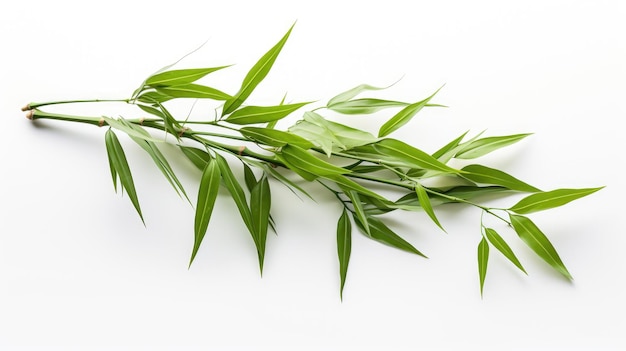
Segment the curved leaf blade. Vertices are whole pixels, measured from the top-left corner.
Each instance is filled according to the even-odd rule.
[[[342,296],[345,284],[347,273],[351,252],[351,238],[352,228],[350,219],[346,210],[344,209],[338,221],[336,233],[337,237],[337,249],[339,261],[340,285],[340,297],[342,300]]]
[[[463,177],[477,183],[496,185],[502,186],[512,190],[527,192],[541,192],[541,190],[514,177],[505,172],[499,170],[476,164],[472,164],[462,168],[463,173]]]
[[[253,127],[244,127],[239,129],[239,132],[244,136],[254,141],[268,146],[281,147],[288,144],[295,145],[305,150],[312,148],[314,145],[307,140],[295,134],[274,129]]]
[[[180,148],[184,155],[200,170],[204,170],[208,162],[211,160],[211,156],[205,151],[194,147],[190,147],[179,145]]]
[[[153,75],[147,79],[145,85],[155,87],[159,87],[179,85],[191,83],[211,73],[231,66],[220,66],[218,67],[203,68],[183,69],[166,71]]]
[[[245,194],[241,186],[235,177],[228,163],[224,157],[218,154],[217,153],[215,159],[219,168],[223,183],[231,195],[238,209],[244,223],[254,238],[256,236],[252,222],[251,210],[248,206]]]
[[[361,93],[365,91],[379,90],[383,90],[388,88],[392,85],[385,87],[378,87],[366,84],[361,84],[344,92],[343,92],[335,96],[328,101],[327,106],[328,107],[342,103],[350,100]]]
[[[485,234],[488,241],[510,261],[523,272],[527,274],[526,270],[525,270],[520,262],[510,247],[498,233],[494,229],[490,228],[485,228]]]
[[[428,194],[425,188],[417,181],[415,184],[415,189],[419,203],[421,207],[428,215],[431,219],[439,228],[445,232],[445,230],[442,226],[437,217],[434,211]]]
[[[530,132],[525,134],[519,134],[504,136],[491,137],[483,138],[470,142],[461,149],[454,157],[458,159],[471,159],[479,157],[501,148],[514,144],[532,134]]]
[[[250,206],[252,218],[252,223],[254,230],[254,234],[256,237],[255,243],[256,245],[261,275],[262,274],[264,261],[266,244],[270,213],[271,203],[271,195],[268,178],[264,175],[254,187],[251,192]]]
[[[280,153],[282,156],[289,164],[294,166],[299,169],[318,176],[335,175],[349,173],[350,171],[344,168],[336,166],[313,155],[309,152],[295,145],[287,145],[282,148]]]
[[[222,114],[225,115],[234,111],[245,101],[260,82],[266,77],[287,40],[295,24],[295,22],[289,29],[285,35],[281,38],[279,42],[272,47],[269,51],[264,54],[250,70],[245,77],[239,90],[235,95],[226,100],[224,105]]]
[[[226,118],[225,121],[231,123],[240,125],[264,123],[277,121],[287,116],[303,106],[311,102],[304,102],[302,103],[288,104],[273,106],[247,106],[235,111]]]
[[[206,233],[211,216],[219,190],[220,179],[221,179],[219,167],[216,161],[212,159],[206,166],[203,171],[199,187],[194,222],[194,245],[189,265],[191,266]]]
[[[194,84],[184,84],[180,85],[164,87],[156,87],[157,91],[168,96],[176,98],[196,98],[218,100],[226,100],[232,97],[231,96],[217,89],[210,87],[202,85]]]
[[[487,240],[483,236],[479,243],[478,248],[478,265],[480,285],[480,289],[481,297],[483,296],[483,289],[486,276],[487,272],[487,268],[489,255],[489,246]]]
[[[558,189],[529,195],[508,209],[519,214],[526,214],[553,208],[561,206],[575,200],[586,196],[596,192],[604,187],[598,187],[596,188],[568,189]]]
[[[420,168],[438,171],[445,173],[459,173],[459,171],[446,165],[427,153],[396,139],[391,139],[387,138],[380,141],[373,145],[375,150],[384,155],[391,157],[391,158],[403,161],[415,168]]]
[[[566,278],[572,281],[572,277],[563,263],[554,247],[545,235],[529,218],[518,215],[510,214],[511,224],[518,235],[535,253]]]
[[[409,105],[405,107],[380,127],[378,135],[380,137],[386,136],[394,131],[398,129],[407,123],[420,111],[425,107],[428,103],[438,92],[442,87],[441,87],[430,96],[425,99],[415,103]]]
[[[388,100],[369,98],[365,98],[359,99],[339,102],[327,106],[327,108],[333,111],[344,114],[371,114],[386,108],[401,107],[407,106],[409,104],[405,102]]]
[[[357,217],[353,215],[355,222],[361,231],[367,236],[372,239],[380,242],[392,247],[427,258],[427,257],[418,250],[412,245],[393,231],[377,218],[373,217],[368,217],[369,233]]]

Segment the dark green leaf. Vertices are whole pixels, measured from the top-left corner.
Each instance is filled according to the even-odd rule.
[[[271,204],[271,194],[268,180],[266,176],[263,176],[251,191],[250,207],[252,216],[252,222],[256,237],[255,243],[256,245],[261,273],[262,274],[265,251]]]
[[[234,111],[245,101],[256,87],[266,76],[269,72],[275,61],[281,51],[291,32],[295,23],[293,24],[287,32],[276,45],[272,47],[269,51],[262,56],[246,75],[238,92],[232,97],[227,100],[224,105],[222,114],[225,115]]]
[[[344,193],[348,196],[352,204],[354,212],[359,219],[368,235],[370,235],[370,231],[368,223],[368,218],[365,213],[359,194],[355,190],[344,189]]]
[[[208,162],[210,161],[211,157],[206,151],[193,147],[188,147],[180,145],[180,147],[184,155],[200,170],[204,170]]]
[[[272,106],[246,106],[230,114],[225,120],[230,123],[241,125],[263,123],[280,120],[305,105],[311,103],[309,102],[290,104]]]
[[[498,233],[493,229],[489,228],[485,228],[486,237],[491,244],[524,273],[527,274],[527,273],[518,259],[510,247]]]
[[[416,254],[425,258],[427,257],[409,243],[386,226],[382,221],[374,217],[368,217],[369,232],[369,236],[363,225],[358,218],[353,216],[355,222],[361,231],[367,236],[372,239],[401,250]]]
[[[147,79],[145,84],[149,86],[156,87],[171,86],[192,83],[210,73],[229,67],[230,66],[222,66],[218,67],[204,68],[184,69],[167,71],[155,74]]]
[[[532,134],[517,134],[515,135],[493,137],[489,137],[480,139],[467,143],[454,157],[460,159],[471,159],[479,157],[506,146],[513,144]]]
[[[344,209],[337,223],[337,248],[339,261],[340,281],[340,296],[342,299],[342,295],[345,284],[351,251],[351,232],[352,234],[351,223],[347,211]]]
[[[232,197],[246,226],[253,237],[258,235],[254,232],[254,228],[252,222],[251,211],[248,205],[245,194],[241,186],[235,177],[227,161],[220,154],[216,154],[215,160],[217,161],[223,183],[228,190]]]
[[[283,146],[287,144],[295,145],[303,149],[309,149],[314,146],[311,142],[295,134],[274,129],[251,127],[244,127],[239,129],[239,132],[244,136],[259,143],[270,146],[279,147]]]
[[[510,208],[510,210],[519,214],[526,214],[562,206],[572,201],[591,194],[603,188],[602,186],[597,188],[569,189],[560,189],[533,194],[526,197]]]
[[[384,139],[373,145],[376,150],[385,155],[404,162],[408,165],[417,168],[423,168],[445,173],[459,173],[459,171],[448,166],[442,163],[430,155],[401,141],[394,139]]]
[[[483,291],[484,283],[486,277],[487,269],[489,254],[489,246],[487,240],[483,237],[479,243],[478,248],[478,264],[480,284],[480,288],[481,296],[483,295]]]
[[[114,185],[117,191],[117,188],[115,178],[119,177],[122,188],[125,189],[132,203],[139,215],[142,221],[145,224],[139,203],[132,176],[124,151],[114,131],[109,128],[105,134],[105,142],[109,160],[109,163],[114,181]]]
[[[557,252],[549,240],[533,222],[528,218],[523,216],[510,214],[511,224],[518,235],[536,254],[549,264],[556,270],[569,280],[573,279],[572,277],[561,260]]]
[[[431,204],[429,196],[425,188],[419,183],[415,183],[415,189],[417,196],[420,205],[436,225],[440,228],[445,232],[445,229],[443,228],[436,215]]]
[[[207,164],[203,171],[198,192],[198,198],[196,208],[194,224],[194,245],[190,261],[190,265],[192,264],[207,230],[210,219],[219,190],[220,178],[220,171],[217,162],[214,160],[210,160]]]
[[[217,89],[206,86],[195,84],[185,84],[181,85],[166,87],[161,87],[157,88],[157,91],[166,95],[177,98],[197,98],[217,100],[226,100],[232,97],[231,96]]]
[[[542,191],[506,173],[502,171],[481,165],[475,164],[473,165],[468,165],[462,169],[464,177],[474,182],[484,184],[500,185],[512,190],[527,192],[539,192]]]
[[[248,191],[252,191],[252,190],[257,183],[257,179],[252,170],[246,163],[243,163],[244,173],[244,180]]]
[[[405,107],[395,115],[389,120],[380,127],[378,136],[381,137],[387,136],[389,134],[398,129],[407,123],[424,107],[428,104],[428,103],[441,88],[440,87],[437,91],[427,98],[423,100],[409,105]]]

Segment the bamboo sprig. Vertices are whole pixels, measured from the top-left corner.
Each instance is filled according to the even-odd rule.
[[[467,131],[432,154],[388,136],[408,123],[423,109],[442,106],[431,102],[441,87],[428,97],[414,102],[387,100],[372,97],[358,98],[361,94],[389,88],[363,84],[334,96],[324,105],[312,108],[286,130],[275,129],[276,123],[315,102],[284,103],[266,106],[247,105],[246,100],[270,71],[291,33],[293,25],[282,38],[258,60],[242,81],[239,91],[231,95],[216,88],[196,83],[204,77],[227,66],[171,70],[171,64],[147,78],[133,93],[130,98],[109,100],[72,100],[31,103],[22,108],[30,120],[46,119],[89,124],[106,128],[105,141],[114,188],[124,190],[143,222],[143,216],[129,165],[116,132],[124,133],[145,150],[178,194],[192,203],[165,156],[159,150],[159,143],[176,144],[183,155],[202,171],[195,203],[194,238],[190,266],[199,251],[217,201],[219,187],[225,187],[231,196],[256,247],[261,275],[263,271],[268,228],[276,228],[271,213],[271,184],[278,181],[294,192],[312,198],[285,170],[332,193],[342,206],[336,232],[340,283],[339,288],[342,299],[350,259],[353,225],[367,237],[392,247],[421,256],[427,257],[385,223],[385,214],[396,210],[423,211],[436,226],[445,231],[435,211],[440,206],[453,202],[480,209],[480,237],[477,256],[480,292],[482,297],[490,248],[495,248],[525,274],[527,273],[512,249],[496,230],[485,225],[484,215],[490,216],[509,226],[530,249],[569,281],[572,277],[548,238],[526,215],[560,206],[598,191],[603,187],[572,189],[541,190],[503,171],[474,163],[458,169],[449,165],[450,160],[472,160],[524,139],[528,134],[481,137],[482,133],[467,139]],[[134,105],[151,118],[98,117],[46,112],[44,108],[54,105],[109,102]],[[172,99],[209,99],[220,104],[214,118],[201,121],[175,118],[166,106]],[[394,111],[376,135],[332,121],[323,115],[325,111],[353,115],[366,115],[381,111]],[[514,193],[529,194],[508,208],[490,207],[479,200],[489,195],[505,196]],[[234,174],[226,155],[242,162],[244,181],[243,185]],[[399,193],[396,199],[388,199],[372,189],[374,184]],[[452,179],[454,186],[427,186],[425,180]]]

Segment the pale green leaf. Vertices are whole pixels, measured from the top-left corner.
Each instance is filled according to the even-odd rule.
[[[113,128],[121,131],[131,136],[153,142],[159,142],[157,143],[163,142],[163,140],[157,139],[149,135],[143,134],[128,126],[127,123],[124,123],[118,120],[103,116],[102,118],[109,126]]]
[[[355,190],[344,189],[344,193],[348,196],[352,204],[354,212],[359,219],[362,224],[364,229],[369,236],[370,234],[370,230],[368,222],[368,218],[364,210],[359,194]]]
[[[368,98],[364,98],[362,99],[358,99],[339,102],[327,106],[330,110],[344,114],[371,114],[386,108],[401,107],[407,106],[409,104],[405,102]]]
[[[575,200],[591,194],[603,188],[602,186],[597,188],[569,189],[559,189],[529,195],[510,208],[508,209],[519,214],[526,214],[553,208],[561,206]]]
[[[510,214],[511,224],[518,235],[534,252],[551,266],[569,280],[573,279],[572,277],[561,260],[556,250],[545,235],[529,218],[518,215]]]
[[[180,85],[165,87],[160,87],[156,88],[158,92],[165,94],[165,95],[177,98],[196,98],[218,100],[226,100],[232,97],[231,96],[221,91],[214,88],[202,85],[194,84],[184,84]]]
[[[145,84],[149,86],[156,87],[171,86],[192,83],[210,73],[229,67],[230,66],[222,66],[218,67],[185,69],[173,70],[158,73],[153,75],[147,79]]]
[[[382,196],[383,195],[378,194],[341,174],[331,174],[327,175],[324,175],[323,178],[330,180],[334,182],[343,189],[351,190],[363,195],[378,199],[382,201],[389,201]]]
[[[267,128],[247,127],[239,128],[239,132],[244,136],[258,143],[269,146],[280,147],[288,144],[295,145],[303,149],[309,149],[314,146],[311,142],[295,134],[274,129]]]
[[[426,190],[420,183],[416,182],[415,185],[415,189],[419,203],[421,207],[428,215],[435,224],[445,232],[445,230],[442,226],[437,217],[434,211],[428,194]]]
[[[400,128],[411,120],[419,111],[425,107],[428,103],[441,88],[440,87],[437,91],[427,98],[423,100],[409,105],[405,107],[401,110],[389,120],[383,124],[379,130],[378,136],[383,137],[388,135],[394,131]]]
[[[153,91],[149,91],[140,95],[137,99],[137,100],[141,102],[150,104],[161,103],[168,101],[174,98],[173,96],[168,95],[161,92]]]
[[[487,240],[483,236],[479,243],[478,248],[478,267],[479,273],[480,287],[481,297],[483,294],[483,289],[487,271],[488,260],[489,256],[489,246]]]
[[[539,192],[542,191],[502,171],[481,165],[475,164],[473,165],[469,165],[463,168],[462,169],[464,177],[474,182],[484,184],[498,185],[503,186],[511,190],[526,192]]]
[[[394,139],[383,139],[372,146],[380,153],[404,162],[416,168],[420,168],[438,171],[439,172],[456,174],[460,172],[442,163],[432,156],[424,152],[401,141]]]
[[[385,87],[377,87],[370,85],[366,84],[362,84],[357,86],[339,94],[332,98],[328,101],[327,106],[328,107],[350,100],[364,91],[381,90],[389,88],[391,86]]]
[[[207,230],[208,226],[218,193],[221,176],[217,162],[214,160],[210,160],[207,164],[203,171],[199,187],[194,223],[194,242],[193,249],[189,265],[191,265],[199,249]]]
[[[463,147],[454,157],[458,159],[471,159],[479,157],[506,146],[513,144],[532,134],[526,133],[528,134],[520,134],[504,136],[491,137],[483,138],[467,143]]]
[[[286,145],[281,150],[280,155],[291,165],[299,169],[318,176],[335,175],[349,173],[350,171],[344,168],[336,166],[315,156],[306,150],[294,145]]]
[[[339,261],[340,283],[340,296],[342,299],[342,295],[345,284],[351,251],[351,235],[352,231],[350,219],[346,210],[344,209],[338,221],[336,235],[337,233],[337,249]]]
[[[311,102],[304,102],[302,103],[289,104],[273,106],[247,106],[235,111],[226,118],[225,121],[231,123],[241,125],[263,123],[279,120],[287,116],[303,106]]]
[[[527,274],[527,273],[518,259],[510,247],[498,233],[493,229],[489,228],[485,228],[485,233],[486,237],[491,244],[524,273]]]
[[[225,115],[234,111],[245,101],[260,82],[266,77],[287,40],[295,24],[295,22],[277,44],[276,44],[258,60],[254,66],[250,70],[245,77],[239,90],[236,94],[227,100],[224,105],[222,114]]]

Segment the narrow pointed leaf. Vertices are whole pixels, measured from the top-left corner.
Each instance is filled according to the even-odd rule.
[[[448,159],[446,156],[450,151],[455,149],[460,143],[467,134],[470,131],[466,131],[458,137],[453,140],[432,154],[433,157],[444,163],[448,162],[450,160],[451,156]],[[452,156],[454,155],[453,153]]]
[[[527,275],[527,273],[518,259],[510,247],[498,233],[493,229],[489,228],[485,228],[485,232],[487,240],[499,251],[517,267],[523,272]]]
[[[445,173],[459,173],[459,171],[448,166],[442,163],[432,156],[424,152],[401,141],[394,139],[384,139],[373,145],[376,151],[387,156],[403,161],[416,168],[421,168],[433,170]]]
[[[174,98],[173,96],[168,95],[161,92],[153,91],[149,91],[140,95],[137,99],[138,101],[149,104],[162,103],[166,101],[168,101]]]
[[[369,236],[363,225],[358,218],[353,216],[355,222],[361,231],[367,236],[372,239],[398,249],[419,255],[426,258],[427,257],[423,254],[407,241],[398,235],[385,225],[382,221],[374,217],[368,217],[369,232]]]
[[[370,85],[366,84],[362,84],[357,86],[339,94],[329,100],[326,107],[330,107],[337,104],[345,102],[350,100],[364,91],[381,90],[389,88],[391,86],[385,87],[377,87]]]
[[[244,172],[244,180],[248,191],[252,191],[252,190],[257,183],[257,179],[252,170],[246,163],[243,164]]]
[[[353,206],[354,212],[359,219],[362,224],[364,229],[368,235],[371,235],[367,215],[366,215],[359,195],[356,191],[352,190],[344,190],[345,193],[349,198]]]
[[[381,195],[369,189],[350,179],[343,175],[338,174],[326,175],[322,177],[329,180],[334,182],[343,189],[350,190],[354,191],[360,194],[364,195],[384,201],[389,201]]]
[[[179,147],[185,156],[200,170],[204,170],[208,162],[210,161],[211,157],[206,151],[193,147],[188,147],[180,145]]]
[[[294,23],[280,41],[272,47],[269,51],[264,54],[250,70],[245,77],[239,90],[235,95],[228,99],[226,101],[223,108],[223,115],[229,114],[237,109],[245,101],[260,82],[266,77],[287,40],[295,24]]]
[[[106,143],[109,154],[109,160],[115,170],[123,189],[125,189],[128,196],[140,217],[143,223],[145,223],[140,207],[131,172],[123,149],[118,139],[113,130],[108,129],[105,135]]]
[[[202,85],[194,84],[184,84],[180,85],[165,87],[158,87],[157,91],[166,95],[177,98],[196,98],[218,100],[226,100],[232,97],[231,96],[221,91],[214,88]]]
[[[471,159],[479,157],[501,148],[515,143],[532,134],[526,133],[528,134],[520,134],[504,136],[482,138],[471,142],[465,145],[454,157],[458,159]]]
[[[419,183],[415,183],[415,190],[421,207],[428,215],[435,224],[441,229],[445,232],[445,230],[442,226],[437,217],[434,211],[428,194],[425,188]]]
[[[510,214],[511,224],[518,235],[534,252],[551,266],[569,280],[573,279],[572,277],[561,260],[556,250],[542,231],[528,218],[523,216]]]
[[[333,175],[349,173],[350,171],[344,168],[336,166],[315,156],[306,150],[294,145],[287,145],[282,148],[281,153],[282,157],[290,164],[297,168],[318,176]]]
[[[244,127],[239,129],[239,132],[244,136],[259,143],[269,146],[280,147],[288,144],[295,145],[303,149],[309,149],[314,146],[311,142],[295,134],[274,129],[251,127]]]
[[[118,177],[116,167],[116,153],[112,138],[107,131],[105,134],[105,143],[109,164],[111,174],[115,192],[117,193],[117,181]]]
[[[440,87],[437,91],[427,98],[423,100],[409,105],[405,107],[390,119],[382,125],[379,130],[378,137],[383,137],[388,135],[394,131],[398,129],[407,123],[424,107],[428,104],[428,103],[441,88]]]
[[[109,126],[113,128],[121,131],[131,136],[157,143],[163,142],[163,140],[157,139],[149,135],[146,135],[137,131],[130,127],[126,123],[107,117],[101,117]]]
[[[271,194],[268,180],[266,176],[263,176],[251,191],[250,207],[252,216],[252,223],[255,230],[256,240],[255,240],[261,273],[262,273],[265,253],[267,235],[271,204]]]
[[[146,105],[141,104],[137,104],[138,107],[144,111],[148,113],[163,119],[165,117],[162,111],[154,107]]]
[[[258,236],[254,231],[252,223],[251,211],[248,205],[243,189],[235,177],[228,163],[225,158],[217,153],[215,159],[219,168],[223,183],[228,190],[235,203],[236,204],[243,221],[253,237]]]
[[[298,193],[294,189],[301,193],[305,195],[312,200],[315,201],[313,197],[301,187],[294,182],[290,180],[274,168],[266,163],[259,163],[259,167],[260,167],[264,170],[266,174],[269,174],[273,176],[273,178],[277,180],[284,185],[298,197]]]
[[[374,113],[383,109],[397,107],[403,107],[409,104],[405,102],[368,98],[364,98],[334,103],[326,107],[331,110],[344,114],[369,114]]]
[[[469,165],[463,168],[462,169],[464,177],[474,182],[483,184],[500,185],[512,190],[527,192],[539,192],[542,191],[502,171],[481,165],[475,164],[473,165]]]
[[[207,230],[218,193],[220,181],[220,171],[217,163],[215,160],[211,160],[206,166],[203,171],[199,187],[194,224],[194,244],[190,262],[191,265],[199,249]]]
[[[222,66],[218,67],[185,69],[167,71],[155,74],[147,79],[145,84],[149,86],[156,87],[179,85],[191,83],[205,76],[210,73],[229,67],[230,66]]]
[[[352,231],[350,219],[346,210],[344,209],[338,221],[336,233],[337,235],[337,248],[339,261],[340,283],[340,296],[342,299],[342,295],[345,284],[351,251],[351,237]]]
[[[575,200],[591,194],[603,188],[602,186],[597,188],[569,189],[558,189],[550,191],[533,194],[526,197],[510,208],[509,210],[519,214],[526,214],[553,208],[561,206]]]
[[[487,240],[483,237],[479,243],[478,248],[478,267],[479,273],[480,287],[481,297],[483,294],[483,289],[486,276],[487,272],[487,268],[489,255],[489,246]]]
[[[273,106],[247,106],[237,110],[228,116],[225,120],[230,123],[241,125],[263,123],[275,121],[279,120],[287,116],[303,106],[311,102],[304,102],[302,103],[289,104]]]

